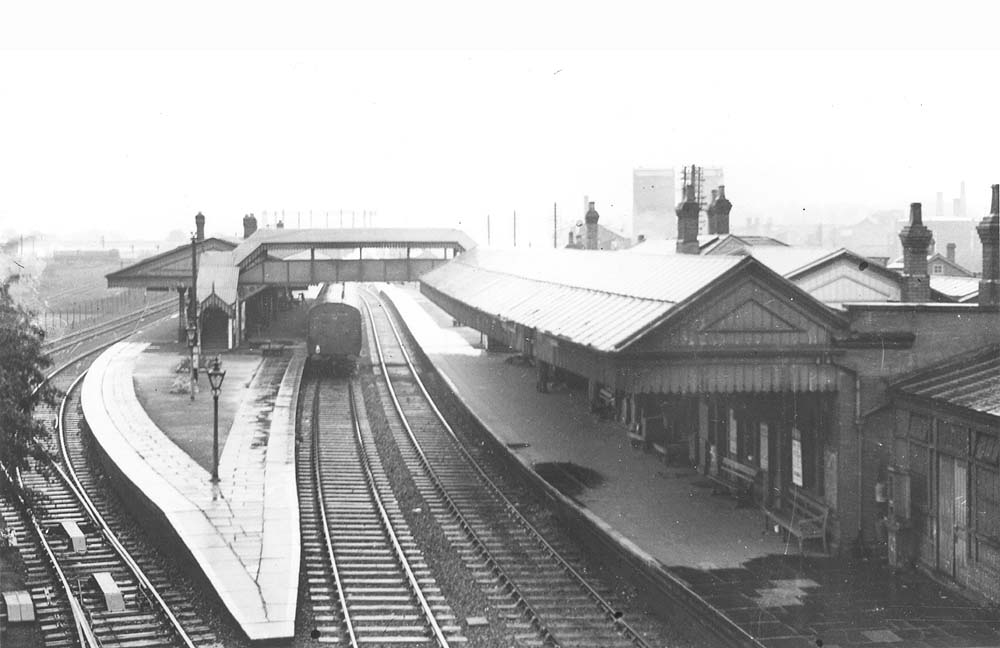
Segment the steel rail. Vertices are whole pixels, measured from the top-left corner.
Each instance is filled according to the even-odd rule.
[[[368,483],[384,527],[391,541],[399,563],[406,575],[412,590],[418,601],[428,623],[432,628],[435,641],[442,648],[449,648],[449,643],[440,627],[430,606],[423,594],[422,590],[397,537],[391,521],[382,500],[372,469],[367,449],[363,438],[355,400],[354,379],[348,383],[348,391],[352,425],[354,429],[357,446]]]
[[[546,644],[557,647],[562,645],[543,622],[541,617],[529,602],[515,582],[510,578],[456,504],[432,466],[403,412],[394,387],[389,380],[381,343],[375,325],[372,309],[368,301],[362,296],[362,300],[369,317],[373,332],[373,339],[382,370],[393,405],[413,445],[421,464],[434,484],[435,488],[472,542],[482,553],[486,563],[492,567],[494,572],[510,590],[518,605],[523,607],[530,622]]]
[[[48,559],[67,598],[77,631],[77,639],[81,648],[103,648],[101,643],[94,632],[82,607],[74,594],[70,585],[35,515],[25,503],[18,492],[16,495],[22,506]],[[19,469],[15,469],[13,478],[5,465],[0,462],[0,468],[9,482],[23,492],[24,486]]]
[[[317,380],[313,398],[313,414],[311,435],[313,472],[317,494],[317,503],[321,521],[321,526],[325,545],[344,620],[347,630],[351,648],[360,648],[344,593],[344,589],[337,562],[333,549],[333,541],[331,536],[327,513],[321,472],[319,446],[319,390],[321,381]]]
[[[386,313],[386,319],[392,330],[412,377],[439,421],[455,442],[459,451],[474,468],[481,478],[502,502],[518,523],[530,533],[538,543],[588,594],[620,632],[642,648],[649,648],[648,643],[626,622],[618,615],[616,610],[574,569],[544,537],[538,529],[528,521],[486,473],[460,440],[454,430],[447,422],[421,380],[398,330],[381,297],[376,295],[375,297]],[[387,383],[391,383],[381,352],[381,345],[377,342],[382,370]],[[365,303],[374,328],[374,316],[369,304],[362,298]],[[377,331],[374,338],[378,341]]]
[[[186,648],[197,648],[194,643],[168,605],[142,569],[119,540],[96,507],[80,482],[72,463],[66,444],[64,419],[65,407],[72,392],[88,372],[84,371],[72,383],[61,402],[58,415],[58,434],[61,453],[67,471],[53,461],[52,465],[70,489],[75,494],[90,518],[96,524],[105,538],[118,554],[140,584],[145,590],[142,594],[148,598],[151,595],[172,626]]]
[[[20,491],[16,495],[21,502],[39,541],[67,597],[77,630],[79,645],[84,648],[101,648],[102,644],[96,635],[82,606],[76,598],[68,581],[33,511],[25,503],[20,493],[26,489],[20,471],[16,469],[13,478],[4,464],[0,463],[0,468],[12,485]],[[134,327],[130,332],[75,356],[46,375],[42,382],[35,386],[32,391],[32,396],[45,384],[79,361],[135,334],[136,331]],[[92,332],[77,342],[97,337],[104,332],[120,328],[121,323],[110,326],[98,326],[95,330],[105,327],[106,331]],[[61,427],[63,401],[60,406],[58,426]],[[53,460],[48,463],[62,473]]]
[[[60,337],[47,341],[41,349],[48,354],[57,353],[87,339],[95,332],[106,332],[126,325],[134,320],[157,314],[172,307],[173,303],[172,299],[167,302],[145,306],[142,308],[101,323],[69,333]]]

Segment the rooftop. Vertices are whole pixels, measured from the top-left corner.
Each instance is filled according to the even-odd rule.
[[[925,398],[1000,418],[1000,345],[994,345],[968,356],[954,359],[938,365],[893,385],[894,389],[909,395]]]
[[[710,284],[748,260],[738,256],[663,255],[656,257],[600,251],[566,250],[497,250],[477,248],[461,255],[451,262],[424,275],[421,280],[423,285],[480,311],[601,351],[618,351],[681,302],[692,298]]]

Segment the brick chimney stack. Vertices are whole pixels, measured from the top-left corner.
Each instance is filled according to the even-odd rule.
[[[946,246],[946,257],[949,262],[955,263],[956,253],[956,247],[957,247],[955,243],[948,243]]]
[[[932,238],[932,233],[922,222],[922,208],[921,203],[911,203],[909,224],[903,228],[899,235],[904,250],[903,261],[903,284],[901,298],[901,302],[916,302],[921,303],[930,301],[930,291],[927,256],[928,246]]]
[[[715,201],[715,210],[716,214],[714,231],[711,233],[720,234],[730,234],[730,214],[732,207],[732,203],[726,198],[724,185],[718,186],[718,197]]]
[[[1000,185],[994,184],[992,188],[992,197],[990,213],[984,217],[977,227],[983,250],[983,261],[982,276],[979,285],[979,306],[1000,307]]]
[[[249,238],[258,228],[257,220],[253,214],[244,216],[243,223],[244,239]]]
[[[598,225],[599,215],[595,208],[595,203],[591,200],[588,205],[588,210],[585,215],[585,225],[586,229],[585,238],[585,249],[592,250],[597,250],[599,242],[598,231]]]
[[[695,200],[694,187],[691,183],[685,186],[685,200],[676,206],[676,213],[678,221],[678,232],[676,246],[676,252],[686,254],[699,254],[700,250],[698,240],[698,223],[700,208]]]
[[[717,216],[716,207],[716,203],[718,199],[718,189],[711,189],[711,198],[706,211],[707,213],[707,234],[716,234],[716,220]]]
[[[204,241],[205,237],[205,216],[200,212],[198,212],[195,217],[196,231],[196,241]]]

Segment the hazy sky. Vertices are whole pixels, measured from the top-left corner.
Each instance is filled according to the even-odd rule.
[[[585,193],[611,225],[631,211],[631,169],[638,166],[722,165],[736,223],[751,214],[782,220],[795,213],[852,215],[922,200],[930,213],[936,191],[945,191],[947,211],[964,178],[973,215],[985,210],[989,184],[1000,181],[997,10],[960,3],[939,16],[907,4],[837,3],[820,15],[793,5],[715,3],[698,13],[648,4],[580,14],[573,4],[507,4],[475,10],[468,4],[374,4],[344,12],[310,4],[219,4],[208,10],[193,2],[151,16],[128,5],[29,9],[0,25],[0,232],[23,227],[51,230],[114,229],[130,235],[161,236],[175,227],[188,231],[197,210],[209,218],[209,231],[236,232],[243,213],[285,210],[286,222],[337,220],[338,209],[378,210],[377,225],[457,225],[482,239],[486,214],[493,213],[494,237],[501,238],[516,208],[523,237],[549,242],[553,201],[566,224],[579,218]]]

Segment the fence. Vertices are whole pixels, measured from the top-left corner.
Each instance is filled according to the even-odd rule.
[[[64,304],[53,310],[43,310],[36,315],[37,322],[47,331],[47,337],[51,339],[87,325],[98,324],[123,314],[163,302],[163,297],[155,295],[149,297],[143,289],[116,289],[106,296]]]

